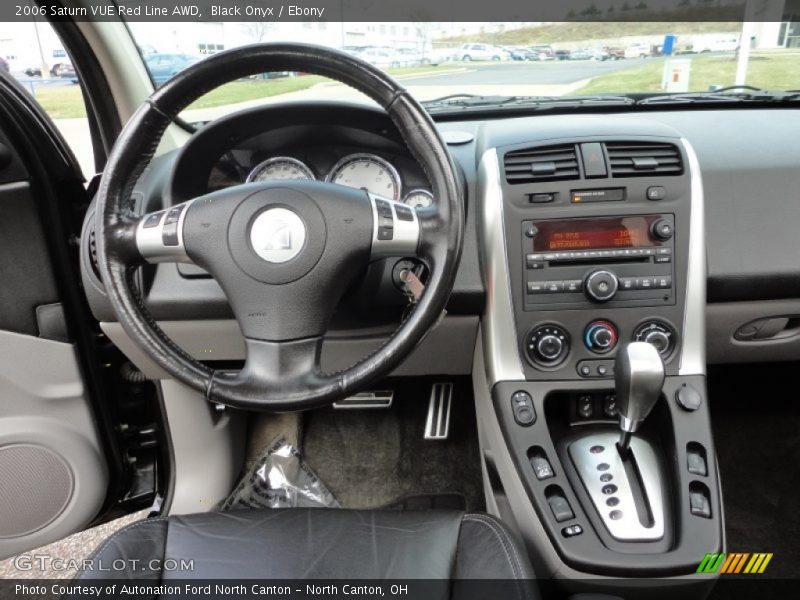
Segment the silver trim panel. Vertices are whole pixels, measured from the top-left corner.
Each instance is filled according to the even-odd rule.
[[[615,539],[625,541],[649,541],[661,539],[664,535],[664,516],[663,493],[659,464],[655,454],[649,443],[638,437],[631,439],[630,446],[640,477],[648,506],[648,518],[638,513],[626,468],[616,447],[618,436],[617,432],[605,432],[583,437],[571,443],[569,447],[569,455],[598,513],[609,532]],[[601,481],[603,475],[612,477],[609,481]]]
[[[152,213],[142,215],[136,229],[136,243],[141,256],[149,263],[177,262],[192,263],[185,250],[183,228],[186,216],[194,199],[159,211],[163,213],[157,227],[144,227],[145,222]],[[163,241],[164,220],[169,210],[184,206],[177,223],[178,246],[165,246]]]
[[[691,204],[688,261],[684,318],[682,329],[682,345],[680,358],[679,375],[706,375],[706,333],[705,326],[707,265],[706,261],[704,195],[700,165],[694,150],[687,139],[682,138],[681,142],[687,154],[691,180]]]
[[[498,381],[524,381],[525,377],[518,349],[515,325],[505,237],[503,201],[499,163],[496,149],[492,148],[484,153],[479,163],[478,176],[480,209],[478,222],[479,242],[484,253],[483,259],[484,277],[487,292],[486,305],[482,321],[483,344],[485,348],[485,358],[486,372],[490,388]]]

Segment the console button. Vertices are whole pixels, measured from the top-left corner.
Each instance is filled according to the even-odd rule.
[[[603,412],[606,417],[611,418],[615,418],[619,415],[616,400],[616,394],[609,394],[603,398]]]
[[[659,256],[655,256],[654,262],[658,264],[672,263],[671,262],[671,256],[669,255],[657,255]]]
[[[580,292],[582,288],[582,280],[565,280],[564,283],[564,292]]]
[[[527,195],[530,203],[550,203],[555,201],[557,193],[535,193]]]
[[[711,510],[709,501],[703,493],[699,492],[690,492],[690,512],[694,515],[705,518],[711,518]]]
[[[567,538],[577,536],[575,535],[580,535],[583,531],[582,527],[578,524],[574,524],[576,525],[569,526],[562,529],[562,535]]]
[[[542,456],[532,456],[530,462],[537,480],[543,480],[554,477],[554,472],[548,460]]]
[[[516,391],[511,397],[511,403],[515,421],[522,426],[529,426],[535,422],[536,418],[536,414],[530,394],[524,391]]]
[[[652,186],[647,188],[646,195],[648,200],[655,201],[663,200],[666,196],[666,191],[664,187],[660,186]]]
[[[577,413],[581,418],[585,419],[589,419],[593,417],[594,413],[594,401],[592,395],[583,395],[577,398]]]
[[[545,282],[527,282],[527,290],[528,294],[540,294],[545,293]]]
[[[594,142],[592,143],[584,143],[580,145],[585,177],[589,178],[594,177],[605,177],[607,173],[605,160],[602,148],[600,143]]]
[[[632,290],[636,289],[636,277],[623,277],[619,279],[619,286],[621,290]]]
[[[707,467],[705,459],[699,452],[689,451],[687,455],[687,467],[689,472],[696,475],[707,476]]]
[[[668,289],[672,287],[672,280],[671,276],[655,276],[655,287],[661,289]]]
[[[651,289],[655,287],[654,277],[640,277],[636,279],[636,287],[641,290],[646,289]]]
[[[562,522],[573,518],[574,516],[573,512],[566,498],[560,495],[553,495],[547,499],[551,509],[551,510],[557,522]]]
[[[545,290],[549,293],[560,293],[564,291],[564,281],[546,281],[545,284]]]
[[[702,396],[695,388],[687,384],[682,384],[675,393],[675,399],[679,406],[688,411],[696,411],[702,405]]]

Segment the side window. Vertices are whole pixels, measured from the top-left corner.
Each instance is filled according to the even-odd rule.
[[[53,28],[47,22],[25,22],[8,30],[0,46],[1,57],[0,67],[8,71],[35,99],[53,121],[76,157],[86,178],[93,176],[95,172],[93,151],[90,130],[80,82],[71,59]]]

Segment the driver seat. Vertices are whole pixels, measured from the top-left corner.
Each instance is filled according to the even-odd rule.
[[[343,578],[369,580],[436,580],[433,586],[426,584],[424,597],[457,599],[495,596],[498,584],[510,587],[503,597],[524,599],[539,598],[532,583],[533,573],[526,555],[516,537],[497,519],[487,514],[432,510],[421,511],[361,510],[311,508],[249,509],[147,519],[128,525],[103,542],[88,563],[91,567],[81,572],[78,579],[138,579],[154,581],[197,579],[288,579],[327,580]],[[475,580],[505,580],[491,584],[491,596],[476,595]],[[131,566],[119,571],[103,570],[121,559]],[[175,570],[182,559],[194,561],[191,569]]]

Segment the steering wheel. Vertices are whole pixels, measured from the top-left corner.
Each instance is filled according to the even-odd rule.
[[[182,71],[147,99],[125,126],[107,162],[97,196],[99,266],[110,302],[124,330],[157,365],[181,382],[204,393],[208,400],[234,407],[282,411],[319,407],[351,394],[388,373],[408,355],[436,323],[451,292],[462,246],[464,219],[456,171],[447,150],[428,114],[397,82],[371,65],[343,52],[306,44],[258,44],[218,53]],[[152,158],[164,131],[180,112],[205,93],[225,83],[269,71],[297,71],[325,76],[353,87],[376,101],[389,115],[413,155],[427,175],[437,202],[428,209],[416,210],[358,189],[316,181],[278,181],[244,184],[201,196],[164,210],[142,215],[134,213],[131,189]],[[149,314],[133,282],[136,269],[146,262],[193,262],[211,273],[226,295],[245,340],[246,360],[240,372],[214,370],[187,354],[169,339]],[[337,373],[324,373],[319,366],[322,340],[334,310],[348,284],[374,260],[389,256],[417,256],[429,270],[425,290],[411,314],[379,349],[352,366]]]

